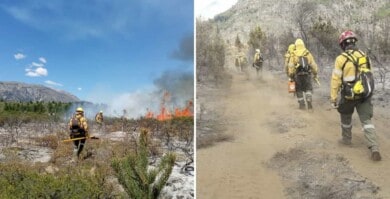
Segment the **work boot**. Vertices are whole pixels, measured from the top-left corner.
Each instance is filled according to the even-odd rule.
[[[339,142],[340,144],[349,146],[353,144],[352,143],[351,140],[342,138],[342,139],[339,140]]]
[[[373,151],[371,154],[371,159],[374,161],[380,161],[381,160],[381,156],[379,152],[380,151]]]
[[[303,110],[306,109],[305,104],[303,103],[299,103],[299,109]]]

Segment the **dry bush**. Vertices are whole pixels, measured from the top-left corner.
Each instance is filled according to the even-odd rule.
[[[60,142],[59,143],[57,147],[54,152],[50,161],[51,163],[59,165],[63,164],[71,158],[73,154],[73,144],[72,142],[68,142],[64,143]]]
[[[4,148],[1,150],[1,154],[3,154],[5,158],[2,160],[5,162],[17,162],[21,161],[20,156],[19,158],[18,153],[23,149],[19,147],[7,147],[9,148]]]
[[[34,140],[38,146],[43,147],[48,147],[55,150],[58,146],[59,145],[58,142],[59,142],[58,137],[56,134],[50,134],[42,137],[35,138]]]

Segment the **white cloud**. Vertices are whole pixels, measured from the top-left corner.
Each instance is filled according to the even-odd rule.
[[[47,61],[44,57],[40,57],[39,60],[41,62],[44,64],[48,63],[47,62]]]
[[[48,70],[45,68],[44,68],[46,61],[46,59],[42,57],[40,57],[39,60],[40,61],[39,63],[35,62],[33,62],[25,69],[26,73],[26,76],[33,77],[47,76],[48,74]]]
[[[212,18],[216,15],[221,13],[227,10],[233,6],[237,1],[238,0],[196,0],[195,3],[195,17],[199,17],[200,16],[203,18],[208,19]]]
[[[64,86],[61,84],[50,80],[46,80],[45,83],[49,85],[56,86]]]
[[[78,87],[77,90],[80,91],[83,89],[80,87]]]
[[[25,58],[27,56],[21,53],[18,53],[14,55],[14,57],[16,60],[20,60]]]
[[[24,71],[26,71],[26,76],[33,77],[47,76],[48,74],[48,73],[47,69],[46,69],[42,67],[38,67],[34,69],[30,68],[28,68]]]
[[[31,66],[38,67],[42,67],[45,65],[43,63],[39,63],[33,62],[32,61]]]

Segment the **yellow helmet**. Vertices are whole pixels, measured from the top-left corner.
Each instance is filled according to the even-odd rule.
[[[297,39],[295,42],[295,46],[298,47],[304,47],[305,46],[303,40],[301,39]]]
[[[84,112],[82,108],[80,107],[79,106],[76,110],[76,112]]]

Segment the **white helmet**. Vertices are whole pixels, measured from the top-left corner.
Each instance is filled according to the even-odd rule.
[[[260,49],[256,49],[256,52],[260,53]]]

